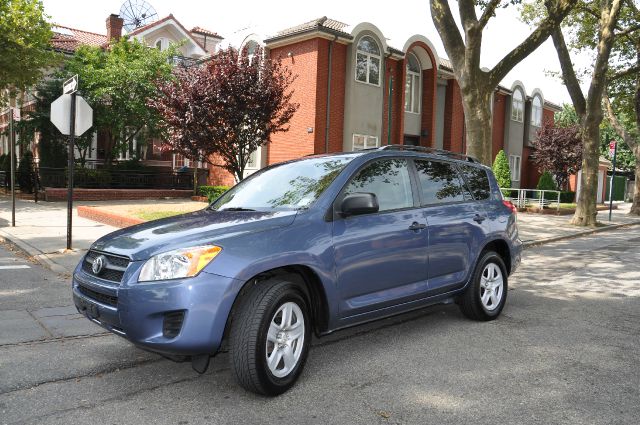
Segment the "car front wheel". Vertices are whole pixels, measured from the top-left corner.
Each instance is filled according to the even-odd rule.
[[[307,356],[311,335],[311,324],[306,300],[303,294],[295,284],[280,280],[271,279],[255,285],[241,301],[237,312],[234,316],[231,328],[230,343],[232,366],[238,381],[245,389],[259,394],[275,396],[288,390],[295,382],[301,373]]]

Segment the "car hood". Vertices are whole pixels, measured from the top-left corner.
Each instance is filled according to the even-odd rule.
[[[296,211],[278,211],[272,212],[250,211],[217,211],[206,209],[199,211],[149,222],[122,229],[107,235],[99,239],[92,245],[92,249],[128,256],[134,261],[147,259],[156,254],[174,249],[216,243],[224,247],[224,240],[249,233],[255,233],[290,225],[295,219]]]

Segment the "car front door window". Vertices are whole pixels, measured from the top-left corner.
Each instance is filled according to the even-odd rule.
[[[345,195],[359,192],[372,193],[376,195],[379,205],[379,211],[385,211],[413,207],[413,200],[409,172],[406,159],[387,159],[374,162],[363,169],[355,176],[345,190]]]

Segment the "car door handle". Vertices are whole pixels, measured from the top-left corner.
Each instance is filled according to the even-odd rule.
[[[414,222],[409,226],[409,230],[411,230],[415,231],[424,229],[427,227],[426,224],[418,223],[419,222]]]
[[[473,219],[475,221],[478,223],[482,223],[487,217],[486,216],[482,216],[478,214],[476,214]]]

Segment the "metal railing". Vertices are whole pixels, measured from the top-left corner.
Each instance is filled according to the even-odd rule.
[[[74,187],[80,188],[103,189],[193,189],[193,175],[191,171],[183,173],[171,171],[106,169],[102,168],[92,169],[85,169],[79,168],[74,170]],[[41,187],[48,187],[61,188],[67,186],[67,171],[63,168],[51,168],[39,167],[38,172]],[[198,170],[198,182],[206,181],[207,170]]]
[[[556,190],[521,189],[519,188],[500,188],[505,199],[511,201],[517,208],[536,207],[542,209],[549,206],[555,201],[557,211],[560,212],[560,204],[561,192]]]

